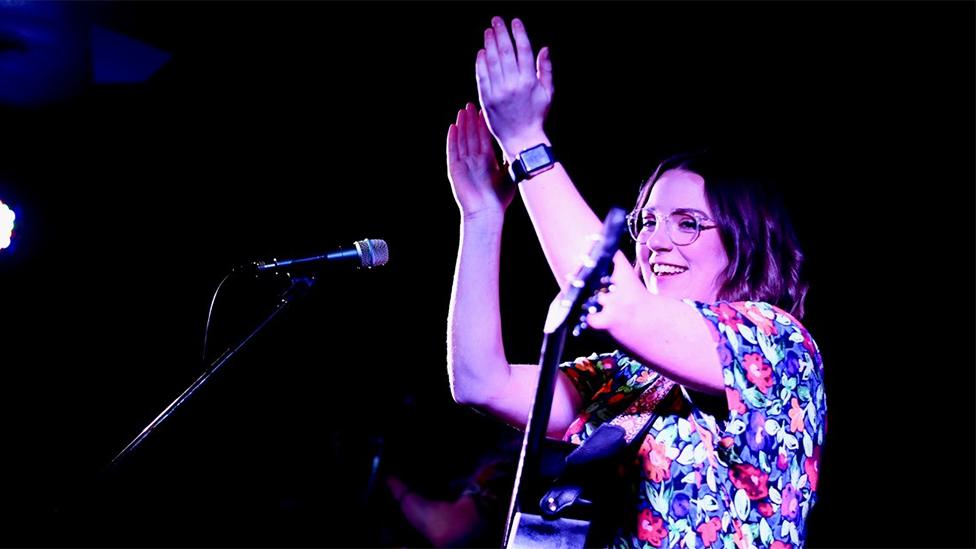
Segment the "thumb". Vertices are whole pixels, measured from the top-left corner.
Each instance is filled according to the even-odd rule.
[[[544,88],[551,97],[554,91],[552,73],[552,65],[548,47],[543,47],[539,52],[536,63],[537,77]]]
[[[613,278],[615,283],[619,283],[620,279],[625,278],[626,275],[634,275],[634,268],[623,252],[618,251],[613,257],[614,270],[613,271]]]

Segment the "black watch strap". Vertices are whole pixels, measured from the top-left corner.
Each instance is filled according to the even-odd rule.
[[[508,166],[509,175],[514,183],[518,183],[529,178],[526,172],[522,162],[517,158],[512,162]]]

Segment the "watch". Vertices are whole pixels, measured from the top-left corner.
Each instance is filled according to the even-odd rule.
[[[520,183],[552,168],[557,161],[552,152],[552,148],[545,144],[540,144],[521,151],[509,166],[509,173],[514,183]]]

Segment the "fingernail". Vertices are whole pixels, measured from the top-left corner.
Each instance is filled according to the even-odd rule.
[[[513,28],[515,26],[522,27],[522,22],[517,18],[513,18],[512,23]]]
[[[491,38],[493,38],[493,30],[490,28],[485,30],[485,37],[486,39]]]

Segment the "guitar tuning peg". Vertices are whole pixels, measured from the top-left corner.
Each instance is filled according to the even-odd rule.
[[[577,263],[583,267],[592,269],[596,265],[596,261],[592,258],[592,254],[584,253],[580,253],[577,257]]]

